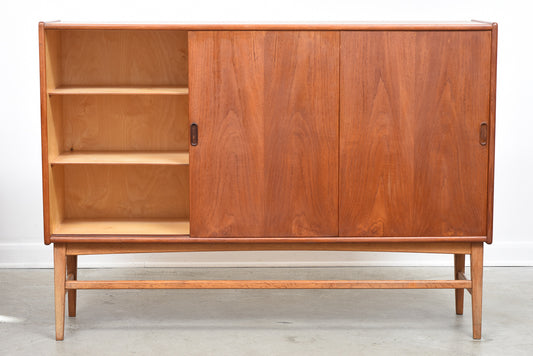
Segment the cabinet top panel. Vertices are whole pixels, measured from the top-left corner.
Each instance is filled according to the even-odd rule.
[[[119,30],[123,29],[132,30],[138,29],[139,30],[405,30],[490,30],[494,23],[477,21],[473,21],[413,22],[309,22],[301,23],[295,22],[279,23],[275,22],[265,23],[229,23],[225,22],[211,23],[85,23],[63,22],[46,22],[42,23],[45,29],[56,30],[88,30],[92,29],[107,30]]]

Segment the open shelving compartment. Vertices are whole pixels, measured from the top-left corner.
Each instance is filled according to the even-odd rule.
[[[176,236],[189,235],[188,73],[187,32],[172,30],[67,30],[46,31],[46,60],[49,194],[52,215],[50,230],[51,236],[103,235]]]

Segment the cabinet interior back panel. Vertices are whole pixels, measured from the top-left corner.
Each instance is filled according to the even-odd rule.
[[[188,166],[134,166],[90,165],[64,166],[64,204],[65,218],[186,218],[189,214]]]
[[[187,67],[188,63],[187,48],[187,31],[110,30],[61,30],[60,56],[61,66],[60,85],[73,86],[101,86],[112,85],[119,86],[160,85],[187,86]]]
[[[74,95],[62,97],[63,117],[63,134],[64,138],[63,151],[96,150],[188,150],[188,96],[166,96],[148,95],[136,96]]]

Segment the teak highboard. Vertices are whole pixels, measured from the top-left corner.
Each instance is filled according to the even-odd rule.
[[[473,338],[481,338],[483,244],[492,242],[497,24],[473,21],[441,23],[250,24],[82,24],[55,22],[39,23],[44,214],[44,243],[54,245],[56,339],[64,339],[65,296],[68,292],[68,316],[76,316],[76,290],[81,289],[178,288],[455,288],[456,314],[462,314],[465,288],[472,294]],[[454,254],[455,267],[452,280],[366,281],[349,280],[83,281],[77,279],[77,256],[93,254],[193,251],[234,251],[238,250],[321,250],[410,252]],[[471,279],[465,275],[465,254],[471,257]]]

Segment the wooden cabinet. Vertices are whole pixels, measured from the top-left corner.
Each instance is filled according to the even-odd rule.
[[[389,23],[242,25],[72,24],[40,23],[40,46],[45,244],[55,243],[56,339],[63,339],[65,294],[68,290],[69,316],[75,316],[77,289],[168,288],[448,288],[456,290],[456,312],[462,315],[464,288],[472,292],[473,337],[481,338],[482,244],[492,241],[496,55],[497,24],[474,22],[425,24]],[[453,253],[455,267],[452,280],[433,281],[77,281],[77,255],[115,253],[233,250],[318,250]],[[464,275],[465,255],[471,255],[472,271],[470,280]]]

